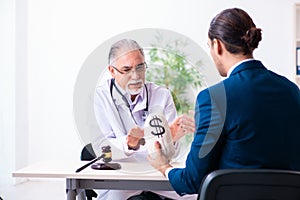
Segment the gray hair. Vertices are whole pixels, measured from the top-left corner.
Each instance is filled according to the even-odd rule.
[[[130,52],[135,50],[139,50],[144,57],[144,53],[143,50],[139,44],[135,41],[130,39],[122,39],[113,44],[110,49],[108,59],[108,64],[111,64],[120,57]]]

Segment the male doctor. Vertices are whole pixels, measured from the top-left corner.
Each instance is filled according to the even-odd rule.
[[[166,118],[169,124],[174,145],[178,155],[179,146],[177,141],[186,134],[194,132],[194,119],[186,115],[177,117],[176,109],[170,91],[163,87],[158,86],[153,83],[145,81],[145,77],[147,65],[145,59],[143,50],[136,41],[128,39],[125,39],[115,42],[111,47],[108,58],[109,63],[108,68],[112,78],[103,82],[100,86],[96,88],[94,103],[95,116],[101,132],[99,139],[107,138],[113,146],[118,149],[117,158],[126,161],[136,162],[147,161],[147,150],[144,145],[144,124],[149,112],[155,109],[162,113]],[[98,191],[98,199],[126,199],[133,195],[140,195],[141,199],[165,199],[164,196],[174,199],[181,199],[181,197],[174,192],[158,191],[158,195],[152,192],[132,191],[123,191],[112,190],[108,191]],[[191,199],[191,197],[187,196],[183,199]]]

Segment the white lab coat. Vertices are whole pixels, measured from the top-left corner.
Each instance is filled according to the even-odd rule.
[[[108,139],[111,145],[113,154],[113,159],[118,160],[122,159],[133,161],[135,160],[140,161],[145,161],[146,158],[145,153],[147,153],[145,147],[141,147],[141,149],[137,151],[128,150],[126,142],[126,136],[129,130],[135,126],[144,127],[145,117],[145,109],[147,105],[147,95],[148,97],[148,112],[151,112],[152,108],[161,108],[161,112],[165,115],[166,119],[170,124],[176,117],[176,110],[170,91],[163,87],[158,86],[152,83],[146,83],[148,95],[144,87],[141,94],[137,96],[135,101],[131,102],[128,94],[124,94],[126,97],[132,111],[131,113],[125,102],[115,88],[112,89],[112,96],[109,88],[112,81],[108,80],[96,88],[94,100],[94,104],[95,116],[100,130],[99,137],[92,143],[95,151],[97,154],[101,154],[101,146],[106,142],[103,138]],[[113,99],[113,98],[115,99],[115,104]]]

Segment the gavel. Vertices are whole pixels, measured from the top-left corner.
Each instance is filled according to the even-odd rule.
[[[97,161],[101,159],[102,159],[104,163],[95,164],[95,165],[91,167],[94,169],[119,169],[121,168],[120,164],[116,163],[108,163],[112,161],[112,155],[111,148],[108,144],[108,146],[104,146],[100,149],[102,149],[102,154],[98,157],[94,159],[88,163],[77,169],[76,172],[77,173],[81,171],[87,167],[91,165]]]
[[[112,161],[112,155],[111,148],[108,144],[108,146],[104,146],[100,149],[102,149],[102,154],[100,157],[100,159],[103,158],[104,159],[102,159],[104,163],[107,163]],[[101,156],[102,156],[104,156],[102,157]]]

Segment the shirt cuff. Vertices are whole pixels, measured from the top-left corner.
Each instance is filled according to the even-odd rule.
[[[172,167],[170,167],[165,170],[165,175],[168,180],[169,180],[169,176],[168,176],[170,171],[174,168]]]
[[[133,154],[134,152],[134,150],[132,150],[128,149],[128,146],[126,141],[126,137],[124,137],[122,144],[123,142],[123,149],[126,156],[129,156]]]

